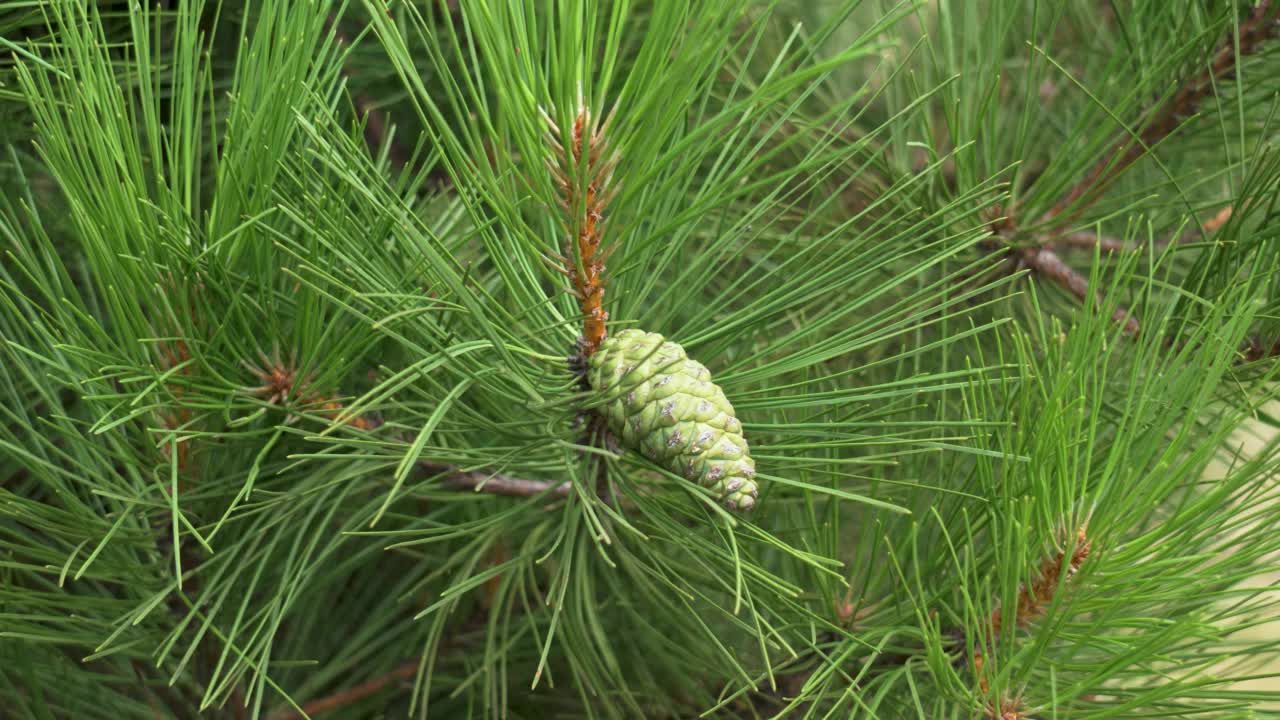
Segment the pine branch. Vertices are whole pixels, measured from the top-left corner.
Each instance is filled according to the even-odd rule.
[[[297,406],[318,408],[320,416],[331,421],[346,420],[352,427],[367,431],[375,429],[382,424],[379,418],[368,413],[345,417],[346,406],[337,395],[323,393],[315,389],[313,377],[300,375],[296,353],[284,360],[277,347],[269,357],[260,353],[261,367],[242,361],[243,365],[258,378],[262,385],[241,389],[245,393],[259,397],[272,404],[284,406],[294,397]],[[475,471],[463,471],[453,466],[419,460],[418,467],[435,474],[447,475],[443,484],[447,487],[512,497],[534,497],[548,493],[555,497],[567,497],[571,490],[570,482],[554,483],[547,481],[530,480]]]
[[[1216,81],[1225,77],[1235,69],[1238,59],[1256,52],[1265,41],[1280,31],[1280,18],[1275,17],[1273,0],[1263,0],[1239,27],[1239,51],[1237,55],[1234,33],[1229,34],[1206,70],[1189,78],[1168,103],[1148,113],[1148,118],[1136,138],[1126,137],[1120,141],[1047,212],[1045,219],[1068,219],[1077,215],[1098,200],[1101,190],[1154,146],[1174,132],[1184,120],[1196,112],[1203,101],[1213,93]]]
[[[548,158],[547,165],[563,198],[559,204],[569,219],[564,225],[571,237],[564,255],[566,274],[570,277],[583,317],[581,355],[589,358],[606,338],[608,313],[603,309],[605,254],[600,251],[605,210],[617,188],[612,186],[612,172],[618,160],[617,155],[610,155],[605,135],[610,119],[599,125],[581,101],[568,138],[552,118],[544,114],[548,127],[548,143],[562,160]],[[585,173],[585,188],[581,187],[579,173]]]
[[[1274,17],[1272,0],[1263,0],[1246,21],[1240,24],[1238,54],[1234,34],[1225,39],[1206,71],[1189,78],[1169,102],[1148,113],[1148,120],[1135,138],[1128,137],[1120,141],[1065,193],[1045,215],[1044,220],[1069,219],[1077,215],[1099,199],[1101,190],[1154,146],[1174,132],[1183,120],[1195,113],[1203,101],[1213,93],[1216,81],[1233,71],[1239,58],[1252,54],[1280,29],[1280,18]],[[1038,275],[1061,286],[1083,302],[1091,296],[1087,279],[1068,265],[1057,255],[1051,242],[1044,242],[1038,247],[1018,250],[1018,261]],[[1105,253],[1127,252],[1135,249],[1113,238],[1101,237],[1090,238],[1086,233],[1075,233],[1057,239],[1067,245],[1090,247],[1096,246]],[[1113,321],[1122,324],[1125,334],[1136,336],[1140,331],[1140,325],[1127,310],[1118,306],[1112,314]],[[1230,219],[1233,210],[1229,205],[1201,226],[1204,233],[1213,233]],[[1012,229],[1012,221],[1006,221],[1006,229]]]
[[[446,476],[442,483],[447,487],[460,490],[469,490],[510,497],[535,497],[548,494],[552,497],[561,498],[567,497],[572,492],[572,485],[567,481],[557,484],[549,481],[531,480],[476,471],[464,471],[453,466],[427,461],[419,461],[418,467],[433,474]]]
[[[421,661],[413,660],[404,663],[384,674],[357,685],[307,703],[302,706],[300,713],[295,711],[285,712],[272,716],[272,720],[300,720],[306,717],[316,717],[323,714],[338,710],[372,696],[379,694],[395,683],[414,677],[418,671]]]
[[[991,222],[991,232],[998,238],[1006,243],[1001,258],[1012,258],[1011,271],[1025,267],[1038,277],[1058,285],[1082,302],[1090,299],[1090,290],[1087,278],[1065,262],[1050,243],[1035,246],[1018,248],[1009,246],[1010,235],[1015,232],[1016,220],[1012,215],[999,217]],[[1117,306],[1112,315],[1113,320],[1122,325],[1126,334],[1136,336],[1140,331],[1140,325],[1125,308]],[[992,240],[982,245],[990,250],[1000,250],[1002,245]],[[1100,304],[1105,302],[1100,294],[1094,293],[1094,300]],[[1002,208],[992,208],[997,215],[1003,212]]]
[[[1127,243],[1121,239],[1089,232],[1075,232],[1056,238],[1055,243],[1070,247],[1093,250],[1096,246],[1103,254],[1118,254],[1143,251],[1147,245]],[[1222,228],[1233,215],[1234,209],[1233,205],[1227,205],[1197,228],[1194,227],[1179,234],[1171,234],[1154,242],[1157,248],[1189,241],[1196,237],[1212,235]]]
[[[1088,301],[1090,296],[1088,281],[1083,275],[1066,264],[1051,246],[1020,248],[1017,257],[1018,261],[1041,277],[1061,286],[1083,302]],[[1117,306],[1112,314],[1112,319],[1122,325],[1126,334],[1135,336],[1141,331],[1138,323],[1125,308]],[[1103,300],[1100,294],[1095,293],[1095,300],[1101,303]]]
[[[994,191],[991,161],[1041,165],[1046,134],[1009,87],[1034,90],[1037,70],[1010,64],[1045,27],[1019,3],[939,3],[936,29],[910,8],[841,44],[844,15],[792,35],[792,20],[718,3],[663,4],[635,11],[493,3],[450,26],[433,7],[394,15],[368,0],[370,35],[335,36],[329,12],[268,1],[254,14],[131,13],[120,35],[78,10],[23,73],[42,153],[71,212],[13,229],[0,206],[0,237],[16,263],[0,263],[0,440],[8,591],[0,655],[13,647],[126,664],[112,672],[51,662],[0,668],[0,706],[39,707],[44,686],[50,716],[229,716],[356,718],[384,715],[417,697],[477,715],[769,716],[958,715],[1014,720],[1084,712],[1207,712],[1271,699],[1213,685],[1276,651],[1264,642],[1211,643],[1265,619],[1267,597],[1238,584],[1277,552],[1276,513],[1267,513],[1275,445],[1201,482],[1241,416],[1275,390],[1245,371],[1219,381],[1233,359],[1280,352],[1271,334],[1244,346],[1250,324],[1274,315],[1264,263],[1223,263],[1231,293],[1195,293],[1204,313],[1176,339],[1197,352],[1114,352],[1108,317],[1082,318],[1070,342],[1031,347],[1041,334],[949,291],[956,273],[1024,267],[1074,304],[1112,292],[1092,283],[1081,251],[1129,254],[1215,230],[1266,261],[1271,235],[1238,238],[1229,210],[1173,239],[1090,236],[1068,215],[1112,189],[1109,169],[1052,223],[1039,220],[1100,158],[1088,156],[1036,197],[1026,228],[993,225],[989,256],[967,257],[973,209]],[[688,344],[715,372],[756,436],[775,510],[726,524],[641,468],[608,461],[611,436],[562,371],[565,338],[581,334],[579,363],[606,339],[608,310]],[[1055,26],[1064,67],[1116,66],[1095,48],[1131,49],[1148,72],[1115,79],[1126,98],[1149,87],[1150,72],[1217,60],[1221,12],[1208,32],[1157,2],[1136,10],[1124,26],[1167,30],[1127,44],[1085,11]],[[382,85],[361,87],[375,37],[404,85],[393,92],[468,192],[407,203],[382,157],[396,161]],[[998,600],[971,611],[1008,549],[986,540],[1017,538],[1031,519],[1104,503],[1089,531],[1117,541],[1090,579],[1090,599],[1070,602],[1085,547],[1024,555]],[[391,505],[408,484],[432,495],[426,528],[400,513],[368,532],[370,503]],[[264,337],[306,343],[306,359],[267,358],[247,372],[233,367]],[[1026,125],[1025,141],[946,156],[945,133],[964,140]],[[549,297],[545,274],[528,270],[549,249],[577,301]],[[1169,209],[1146,196],[1099,222],[1105,231]],[[345,396],[370,361],[400,371],[356,402]],[[1257,161],[1235,202],[1263,196],[1278,169]],[[363,431],[320,439],[280,428],[296,418]],[[1077,125],[1072,140],[1107,150],[1120,138],[1105,127]],[[898,147],[917,147],[929,161],[919,174],[900,174]],[[882,48],[916,44],[930,50],[861,69]],[[1235,137],[1207,182],[1223,182],[1238,169]],[[138,314],[160,287],[167,321]],[[420,604],[429,629],[411,633],[405,604]],[[933,98],[952,98],[945,126],[932,119]],[[920,511],[907,518],[861,506],[865,501]],[[1159,118],[1128,114],[1134,140]],[[200,480],[163,501],[175,465],[183,482]],[[181,273],[191,259],[209,287],[196,289]],[[422,285],[451,289],[439,303],[423,303]],[[592,88],[585,104],[563,91],[580,81]],[[376,428],[381,407],[396,407],[395,426]],[[1217,159],[1188,146],[1190,170]],[[1192,294],[1172,277],[1157,295]],[[201,324],[181,303],[198,295]],[[619,183],[636,192],[611,204]],[[1133,634],[1156,619],[1162,632]]]
[[[1070,247],[1088,249],[1098,248],[1102,254],[1117,254],[1140,251],[1142,246],[1128,244],[1117,238],[1099,235],[1089,232],[1080,232],[1078,233],[1070,233],[1061,237],[1058,242],[1063,245]]]
[[[1123,139],[1091,168],[1045,215],[1046,220],[1074,217],[1096,201],[1105,186],[1159,142],[1175,131],[1182,120],[1194,114],[1204,100],[1212,94],[1215,82],[1233,70],[1239,58],[1257,51],[1280,27],[1280,19],[1273,17],[1271,0],[1264,0],[1239,28],[1239,53],[1232,37],[1227,38],[1206,71],[1187,80],[1170,102],[1147,114],[1150,118],[1136,138]],[[1039,246],[1016,251],[1019,263],[1044,278],[1061,286],[1082,302],[1091,298],[1087,279],[1061,259],[1051,242],[1042,242]],[[1129,252],[1136,249],[1117,239],[1074,232],[1058,239],[1063,245],[1096,248],[1105,253]],[[1126,334],[1136,336],[1140,331],[1140,325],[1126,309],[1118,306],[1112,313],[1113,320],[1122,325]],[[1229,205],[1201,226],[1204,233],[1213,233],[1230,219],[1233,210]],[[998,236],[1013,231],[1014,222],[1007,218],[993,228]]]
[[[1057,238],[1056,243],[1047,243],[1038,247],[1020,249],[1018,258],[1019,262],[1046,279],[1059,285],[1083,302],[1089,298],[1088,280],[1063,260],[1054,249],[1057,244],[1078,248],[1097,249],[1106,255],[1139,252],[1144,249],[1144,245],[1127,243],[1117,238],[1085,232],[1067,234]],[[1233,214],[1233,206],[1227,205],[1197,228],[1178,234],[1173,234],[1156,243],[1157,248],[1186,241],[1194,237],[1213,234],[1229,221]],[[1140,331],[1140,326],[1130,313],[1122,307],[1117,307],[1111,316],[1114,321],[1123,325],[1127,335],[1136,336]]]
[[[422,659],[406,660],[389,671],[354,686],[346,688],[304,704],[299,712],[292,710],[284,710],[269,716],[270,720],[301,720],[308,717],[314,717],[345,708],[353,704],[387,690],[397,683],[414,677],[422,665]],[[483,624],[483,615],[474,615],[464,623],[471,628]]]

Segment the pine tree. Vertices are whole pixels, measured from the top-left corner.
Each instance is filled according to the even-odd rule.
[[[0,184],[0,716],[18,718],[993,718],[1277,717],[1274,573],[1280,553],[1277,381],[1280,362],[1280,4],[1269,0],[715,0],[460,0],[182,0],[150,6],[40,0],[0,4]]]

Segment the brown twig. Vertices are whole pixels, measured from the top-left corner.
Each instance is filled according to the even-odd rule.
[[[1280,31],[1280,21],[1273,0],[1263,0],[1238,28],[1238,47],[1233,34],[1223,42],[1206,70],[1188,79],[1170,101],[1148,112],[1137,135],[1124,137],[1060,198],[1044,216],[1044,220],[1070,220],[1098,200],[1101,190],[1127,168],[1176,130],[1182,121],[1194,114],[1213,91],[1215,82],[1233,72],[1239,58],[1256,52],[1268,38]],[[1019,262],[1043,277],[1058,284],[1083,301],[1091,298],[1087,279],[1064,262],[1055,252],[1054,241],[1070,246],[1095,247],[1106,253],[1129,252],[1137,249],[1115,239],[1086,233],[1075,233],[1042,241],[1038,247],[1015,250]],[[1126,335],[1135,336],[1140,332],[1140,325],[1127,310],[1118,306],[1111,317],[1123,325]],[[1199,228],[1205,234],[1215,233],[1231,218],[1233,209],[1229,205]],[[1010,236],[1014,228],[1012,220],[1004,220],[992,229],[997,235]],[[1183,238],[1173,237],[1168,242],[1178,242]]]
[[[1066,234],[1058,239],[1058,243],[1069,247],[1089,249],[1098,248],[1102,254],[1117,254],[1140,251],[1142,247],[1138,245],[1131,245],[1117,238],[1099,235],[1091,232],[1080,232]]]
[[[605,256],[601,251],[604,212],[616,189],[612,184],[612,172],[619,158],[609,153],[606,137],[609,120],[600,125],[581,102],[567,137],[551,116],[543,114],[548,126],[547,140],[554,153],[545,163],[562,195],[560,206],[567,216],[565,228],[570,237],[563,258],[565,274],[569,276],[583,316],[583,331],[580,343],[583,357],[591,356],[607,336],[608,313],[603,309]]]
[[[1050,246],[1025,248],[1019,249],[1017,258],[1020,263],[1037,274],[1061,286],[1083,302],[1089,299],[1090,291],[1087,279],[1083,275],[1066,264]],[[1138,323],[1125,308],[1117,306],[1112,313],[1112,319],[1122,325],[1126,334],[1135,336],[1141,331]],[[1100,304],[1103,300],[1100,294],[1095,293],[1095,300]]]
[[[302,712],[288,711],[272,716],[272,720],[300,720],[305,717],[314,717],[349,705],[382,692],[394,683],[414,677],[418,671],[420,661],[415,660],[406,662],[386,673],[360,684],[304,704],[301,708]]]
[[[1188,80],[1169,102],[1147,113],[1147,117],[1136,137],[1128,136],[1122,139],[1048,211],[1045,220],[1072,217],[1096,202],[1100,190],[1157,144],[1176,130],[1181,122],[1195,113],[1202,102],[1212,94],[1215,82],[1235,69],[1237,58],[1256,52],[1266,40],[1280,29],[1271,0],[1262,0],[1249,18],[1239,25],[1239,52],[1237,56],[1234,35],[1229,35],[1206,70]]]
[[[1144,249],[1144,245],[1131,245],[1119,239],[1088,232],[1066,234],[1056,238],[1055,242],[1020,250],[1018,260],[1020,264],[1031,269],[1043,277],[1060,285],[1082,301],[1087,300],[1089,291],[1087,279],[1071,267],[1056,253],[1055,245],[1090,249],[1097,248],[1101,253],[1112,254],[1138,252]],[[1222,228],[1233,215],[1233,206],[1228,205],[1195,229],[1179,234],[1173,234],[1156,243],[1157,247],[1179,243],[1196,236],[1213,234]],[[1140,326],[1131,314],[1122,307],[1117,307],[1112,315],[1113,320],[1123,324],[1126,334],[1136,336],[1140,331]],[[994,228],[995,233],[1004,230],[997,224]]]
[[[555,498],[563,498],[568,496],[573,488],[568,481],[557,483],[548,481],[524,479],[477,471],[464,471],[452,466],[428,461],[419,461],[418,467],[435,475],[445,475],[442,485],[452,489],[473,491],[511,497],[534,497],[546,494]]]
[[[1057,237],[1049,246],[1058,244],[1075,248],[1092,249],[1096,247],[1104,254],[1117,254],[1143,251],[1147,246],[1143,244],[1129,244],[1117,238],[1088,232],[1076,232]],[[1227,205],[1198,227],[1193,227],[1180,233],[1172,233],[1161,239],[1156,240],[1155,244],[1158,248],[1185,242],[1197,237],[1212,235],[1222,228],[1233,216],[1235,206]]]
[[[405,661],[389,671],[355,686],[341,690],[301,705],[301,713],[295,710],[288,709],[277,711],[269,716],[270,720],[301,720],[305,717],[315,717],[332,711],[338,710],[389,689],[397,682],[405,681],[416,676],[422,663],[422,658]],[[464,633],[481,628],[486,624],[487,613],[476,613],[464,622],[460,632]],[[445,639],[440,647],[457,647],[459,642],[457,633],[450,639]]]

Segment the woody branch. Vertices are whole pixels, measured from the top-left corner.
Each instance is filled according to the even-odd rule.
[[[1232,33],[1223,41],[1208,68],[1188,79],[1170,101],[1147,112],[1147,117],[1136,137],[1129,136],[1121,140],[1082,177],[1048,212],[1046,219],[1074,217],[1098,199],[1099,192],[1122,172],[1177,129],[1182,122],[1197,112],[1202,102],[1213,94],[1216,81],[1223,79],[1235,70],[1238,60],[1259,50],[1266,40],[1280,31],[1280,6],[1270,0],[1263,0],[1239,27],[1238,54]]]
[[[1043,219],[1061,224],[1074,218],[1098,200],[1102,190],[1126,169],[1175,131],[1183,121],[1193,115],[1214,91],[1215,83],[1231,74],[1241,58],[1259,50],[1265,41],[1280,32],[1279,6],[1272,0],[1263,0],[1239,27],[1238,46],[1233,34],[1224,40],[1205,70],[1187,79],[1169,101],[1148,111],[1138,133],[1120,140],[1101,158],[1052,206]],[[1091,297],[1087,279],[1063,261],[1056,251],[1055,241],[1068,246],[1096,246],[1104,253],[1126,252],[1135,249],[1113,238],[1077,233],[1048,239],[1037,246],[1013,251],[1019,264],[1032,270],[1036,275],[1060,286],[1082,301]],[[1111,317],[1122,325],[1127,335],[1137,335],[1141,327],[1125,308],[1116,308]],[[1214,233],[1231,218],[1232,208],[1228,206],[1200,226],[1201,232]],[[1013,226],[1010,221],[995,230],[998,236]]]

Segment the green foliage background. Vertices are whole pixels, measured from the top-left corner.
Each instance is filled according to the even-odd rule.
[[[0,3],[0,251],[0,716],[21,718],[294,717],[367,682],[327,717],[1250,718],[1280,715],[1280,697],[1239,684],[1266,674],[1277,644],[1249,630],[1275,617],[1276,593],[1259,578],[1277,567],[1277,442],[1243,455],[1235,431],[1245,419],[1274,425],[1280,310],[1279,34],[1274,3],[1194,0],[686,1],[180,1],[152,6],[44,0]],[[698,487],[630,452],[584,444],[582,424],[592,402],[568,366],[582,322],[557,258],[587,207],[560,208],[547,122],[570,128],[580,108],[608,121],[604,141],[617,158],[604,217],[610,326],[661,332],[710,369],[742,419],[763,486],[756,511],[731,515]],[[1056,208],[1094,167],[1207,76],[1205,99],[1178,116],[1177,128],[1063,211]],[[1008,619],[1049,561],[1088,544],[1088,558],[1022,623]],[[571,484],[567,495],[505,496],[458,486],[488,476]],[[1089,284],[1083,300],[1026,258],[1049,246]],[[295,371],[287,398],[253,394],[263,363]],[[1133,313],[1137,334],[1110,319],[1116,308]],[[567,170],[585,188],[588,163]],[[1223,51],[1231,72],[1209,72]]]

